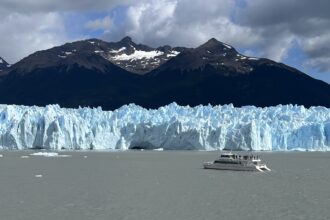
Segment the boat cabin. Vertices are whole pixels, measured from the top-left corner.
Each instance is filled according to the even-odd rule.
[[[260,157],[257,155],[243,155],[235,154],[230,152],[226,153],[228,152],[224,153],[222,153],[219,158],[219,160],[240,160],[253,161],[255,162],[260,161]]]

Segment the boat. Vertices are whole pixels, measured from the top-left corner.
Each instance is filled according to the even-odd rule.
[[[272,171],[265,164],[261,162],[260,156],[256,155],[241,155],[230,152],[225,152],[221,154],[219,158],[213,161],[203,163],[204,169],[229,170],[242,171],[257,171],[259,172],[270,171]]]

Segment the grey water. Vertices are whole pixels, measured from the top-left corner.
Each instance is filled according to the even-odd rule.
[[[224,219],[228,220],[247,219],[330,219],[330,153],[324,152],[283,152],[261,153],[262,158],[273,171],[265,173],[209,170],[202,169],[202,162],[213,160],[218,156],[218,152],[172,151],[156,152],[152,151],[102,152],[62,152],[73,157],[51,158],[32,156],[26,159],[20,156],[29,155],[31,151],[19,151],[17,152],[0,152],[3,156],[0,160],[0,219],[7,220],[57,220],[61,219],[82,220],[124,219],[129,220],[195,220],[203,220]]]

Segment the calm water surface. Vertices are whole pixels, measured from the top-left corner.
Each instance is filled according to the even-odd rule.
[[[273,171],[268,173],[239,172],[208,170],[202,169],[202,162],[212,160],[218,156],[220,152],[184,152],[180,151],[158,152],[60,152],[73,156],[66,158],[52,158],[38,157],[20,158],[30,154],[28,150],[18,152],[0,152],[3,156],[0,160],[0,219],[7,220],[85,220],[113,219],[142,220],[203,220],[223,219],[227,220],[248,219],[314,219],[330,219],[330,153],[300,153],[296,152],[284,153],[261,153],[262,158]]]

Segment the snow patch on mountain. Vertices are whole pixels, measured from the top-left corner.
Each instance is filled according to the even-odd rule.
[[[113,53],[119,53],[127,49],[125,48],[127,47],[123,47],[117,50],[111,50],[108,52]]]
[[[178,55],[179,54],[181,53],[177,51],[171,51],[170,53],[165,56],[170,57],[174,57]]]
[[[228,45],[223,43],[224,46],[229,49],[232,49],[232,47]]]
[[[112,57],[113,60],[121,61],[132,60],[151,59],[164,54],[163,52],[155,50],[153,51],[148,51],[136,50],[134,47],[134,53],[130,54],[123,54],[117,55]]]
[[[133,104],[124,106],[114,111],[103,111],[99,108],[93,109],[88,108],[70,109],[61,108],[57,105],[52,105],[45,107],[30,107],[10,105],[0,105],[0,149],[14,149],[45,148],[50,150],[71,149],[124,150],[139,147],[149,149],[168,149],[213,150],[227,149],[238,150],[278,150],[282,151],[291,150],[326,151],[330,150],[330,109],[320,107],[304,108],[303,106],[281,105],[275,107],[259,108],[251,106],[236,108],[231,105],[213,106],[182,107],[174,103],[155,110],[148,110]]]

